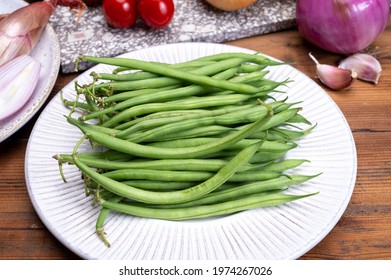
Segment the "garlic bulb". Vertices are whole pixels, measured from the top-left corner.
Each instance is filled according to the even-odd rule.
[[[316,65],[316,71],[318,76],[322,83],[329,87],[330,89],[337,90],[343,90],[349,88],[357,77],[357,72],[347,69],[343,69],[332,65],[320,64],[311,53],[309,55]]]
[[[358,53],[350,56],[341,61],[338,67],[344,69],[348,69],[353,71],[357,73],[357,78],[359,79],[377,84],[381,75],[382,69],[380,63],[376,58],[371,55],[362,53]]]
[[[206,0],[209,4],[221,10],[228,11],[233,11],[243,9],[251,5],[257,1],[255,0]]]

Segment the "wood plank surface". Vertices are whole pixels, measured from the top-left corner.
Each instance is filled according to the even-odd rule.
[[[357,81],[351,89],[341,92],[334,92],[325,88],[344,114],[352,130],[357,149],[358,163],[357,180],[352,198],[343,216],[330,233],[318,244],[299,259],[391,259],[391,99],[391,24],[369,50],[375,52],[383,67],[383,74],[378,85]],[[0,259],[78,259],[78,257],[59,242],[44,225],[35,211],[26,189],[24,174],[24,159],[27,142],[33,126],[40,112],[20,130],[0,144]],[[316,80],[314,63],[307,57],[310,51],[323,63],[336,64],[341,56],[323,51],[305,42],[296,30],[294,29],[248,38],[226,43],[262,52],[284,61],[294,62],[293,66]],[[75,78],[76,74],[60,74],[50,97],[46,103],[68,83]]]

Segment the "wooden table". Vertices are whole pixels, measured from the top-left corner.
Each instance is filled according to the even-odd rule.
[[[333,229],[318,245],[301,257],[301,259],[391,259],[391,107],[391,21],[389,27],[374,44],[383,67],[383,74],[378,85],[357,81],[351,89],[343,92],[336,92],[326,89],[329,94],[339,106],[348,121],[354,136],[358,157],[358,173],[353,195],[344,215]],[[32,128],[40,112],[16,133],[0,144],[0,259],[78,259],[78,257],[62,245],[47,229],[42,223],[36,213],[29,198],[26,188],[24,170],[24,159],[26,147]],[[295,61],[294,67],[315,79],[315,66],[308,56],[311,51],[322,63],[335,64],[341,56],[322,51],[304,41],[295,29],[284,31],[226,43],[262,52],[284,61]],[[78,75],[72,74],[60,74],[48,101],[68,83]]]

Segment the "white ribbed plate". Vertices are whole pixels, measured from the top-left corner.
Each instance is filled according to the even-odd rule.
[[[299,147],[288,153],[288,158],[302,158],[312,161],[295,170],[302,174],[316,174],[323,171],[322,175],[292,190],[292,192],[300,194],[320,191],[318,195],[277,207],[251,210],[224,217],[207,220],[176,222],[134,217],[111,212],[106,222],[105,230],[112,247],[108,249],[95,234],[95,223],[100,207],[91,205],[91,198],[85,197],[80,174],[74,166],[65,165],[64,170],[68,183],[63,183],[60,177],[56,160],[51,157],[59,153],[71,153],[75,144],[82,135],[78,129],[68,124],[63,115],[68,114],[68,110],[62,104],[58,94],[44,110],[33,129],[26,154],[26,178],[29,194],[37,212],[48,229],[66,246],[81,257],[87,259],[267,259],[294,259],[299,257],[318,243],[335,225],[345,210],[350,199],[355,183],[357,166],[355,145],[349,126],[340,110],[330,97],[312,80],[291,66],[286,65],[272,68],[270,77],[277,80],[293,79],[288,90],[289,102],[302,101],[303,115],[318,125],[308,136],[299,141]],[[253,53],[249,50],[220,44],[198,43],[180,43],[149,48],[124,55],[139,59],[173,63],[215,53],[239,51]],[[90,80],[89,71],[111,71],[108,66],[99,65],[79,76],[77,80],[82,84]],[[74,84],[70,83],[63,90],[63,94],[66,99],[74,99]],[[80,150],[89,148],[87,142]]]
[[[54,85],[59,71],[60,63],[60,49],[57,36],[50,24],[48,24],[43,31],[39,40],[30,55],[36,59],[41,63],[41,69],[38,83],[32,95],[23,107],[14,114],[0,121],[0,143],[12,135],[22,127],[37,113],[49,96]],[[28,4],[25,1],[19,0],[0,0],[0,14],[5,13],[9,13]]]

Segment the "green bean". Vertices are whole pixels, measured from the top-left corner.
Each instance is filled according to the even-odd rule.
[[[113,150],[109,150],[105,151],[87,152],[82,153],[78,153],[78,157],[84,159],[84,158],[88,160],[94,161],[95,160],[102,160],[119,161],[117,162],[132,160],[130,159],[134,159],[134,157],[130,155],[126,154]],[[55,159],[64,162],[70,162],[70,159],[68,154],[57,154],[52,157]]]
[[[119,90],[126,90],[148,88],[156,88],[178,84],[183,82],[182,79],[178,79],[175,77],[169,77],[163,73],[156,73],[163,75],[156,78],[144,79],[143,80],[125,81],[103,83],[95,85],[95,88],[109,87],[116,91]],[[206,78],[214,80],[207,75],[213,75],[234,67],[235,73],[237,72],[237,66],[243,62],[243,59],[237,58],[231,58],[229,59],[212,64],[204,66],[188,72],[181,71],[174,68],[171,68],[166,65],[161,64],[152,62],[142,62],[143,64],[152,65],[157,68],[161,68],[181,73],[185,73],[188,75],[197,75],[201,77]],[[131,59],[119,59],[121,60],[132,61]],[[117,59],[119,58],[107,58],[108,60]]]
[[[219,53],[217,54],[204,56],[193,60],[194,61],[218,61],[223,60],[234,57],[239,57],[244,59],[248,62],[252,62],[260,65],[275,66],[282,65],[286,63],[280,62],[279,62],[268,57],[262,55],[258,53],[248,54],[249,53],[233,52],[228,52],[226,53]]]
[[[93,99],[93,94],[85,94],[85,98],[90,107],[89,113],[94,112],[101,110],[100,109],[100,108],[95,102]],[[105,114],[101,114],[99,118],[100,123],[103,123],[105,121],[109,119],[109,118],[110,117]]]
[[[78,59],[79,61],[83,60],[91,62],[111,65],[128,67],[141,69],[142,70],[158,74],[175,79],[177,79],[197,84],[209,86],[228,90],[232,90],[240,93],[247,94],[251,94],[258,93],[259,89],[255,87],[249,85],[237,83],[232,82],[224,80],[216,80],[208,76],[191,72],[186,72],[176,69],[171,68],[166,66],[151,62],[127,58],[106,58],[90,56],[82,56]],[[256,61],[256,55],[251,59]],[[225,60],[221,62],[227,62]]]
[[[63,102],[64,105],[68,107],[74,107],[79,108],[85,110],[89,110],[91,109],[89,105],[90,104],[84,103],[86,102],[81,102],[71,101],[64,99]]]
[[[240,123],[251,123],[259,119],[264,117],[268,112],[266,108],[263,110],[259,110],[261,109],[256,107],[246,110],[247,114],[242,111],[229,113],[216,116],[211,116],[200,118],[196,118],[185,120],[179,122],[171,123],[158,127],[149,130],[136,137],[133,135],[125,139],[134,142],[139,143],[145,141],[149,141],[152,139],[156,139],[162,136],[179,131],[181,132],[189,129],[207,126],[210,125],[234,125]],[[119,138],[121,138],[121,132],[115,135]]]
[[[161,112],[147,115],[146,117],[138,118],[115,126],[115,129],[124,130],[124,131],[118,134],[117,137],[122,138],[124,136],[136,131],[141,127],[144,129],[151,128],[174,122],[179,121],[201,117],[214,116],[221,115],[227,113],[250,109],[259,105],[258,101],[253,104],[244,105],[226,106],[221,106],[216,109],[202,110],[192,110],[192,109],[185,111],[180,110],[174,111]],[[279,113],[290,108],[294,103],[288,104],[282,102],[284,101],[278,101],[267,104],[271,106],[275,113]],[[139,124],[144,121],[148,122],[144,124]],[[135,127],[132,127],[137,124],[139,125]]]
[[[293,116],[299,111],[302,109],[298,108],[292,108],[294,109],[289,109],[273,115],[273,116],[269,122],[268,123],[268,124],[261,128],[263,129],[257,131],[262,131],[267,130],[274,127],[282,124],[288,120]]]
[[[276,162],[272,162],[268,164],[260,166],[263,171],[276,172],[282,172],[286,170],[295,168],[301,165],[305,162],[309,162],[308,160],[298,159],[284,159],[284,160]]]
[[[88,124],[79,122],[69,117],[67,117],[68,122],[76,126],[88,136],[92,140],[105,147],[125,153],[148,158],[195,158],[215,152],[219,151],[243,139],[252,133],[267,125],[273,114],[271,109],[269,109],[268,113],[265,117],[258,120],[244,129],[232,133],[214,142],[190,148],[164,148],[142,145],[134,143],[124,140],[109,136],[96,130],[93,126]]]
[[[236,130],[229,127],[218,125],[211,125],[207,126],[197,127],[181,131],[169,133],[163,133],[163,135],[157,135],[152,136],[147,139],[141,139],[130,137],[126,138],[127,141],[131,141],[136,143],[142,140],[144,144],[149,144],[150,142],[163,141],[168,141],[182,139],[190,139],[200,137],[206,137],[210,136],[221,137],[226,136],[228,131],[229,132]],[[141,132],[137,136],[141,138],[143,136]]]
[[[110,247],[111,246],[107,239],[105,235],[104,228],[104,224],[107,217],[110,211],[110,209],[105,207],[102,207],[102,208],[97,219],[96,224],[95,226],[97,235],[99,236],[106,246]],[[123,197],[118,196],[114,196],[107,200],[113,203],[117,203],[124,199]]]
[[[269,71],[263,71],[264,69],[268,66],[266,65],[248,64],[243,64],[239,66],[239,68],[238,72],[241,73],[251,73],[257,71],[262,71],[264,72],[264,76],[265,75],[269,73]]]
[[[264,126],[263,126],[255,132],[250,134],[248,137],[254,138],[257,139],[263,139],[264,134],[262,133],[261,135],[261,132],[271,129],[277,126],[285,124],[291,118],[301,109],[299,108],[294,108],[292,109],[288,109],[286,110],[273,115],[268,123]],[[239,130],[244,129],[249,125],[247,124],[237,128]]]
[[[145,180],[175,182],[182,182],[191,181],[189,182],[205,181],[209,179],[215,175],[215,172],[199,171],[179,171],[165,170],[143,169],[137,169],[120,169],[103,173],[101,174],[104,176],[117,181],[132,180]],[[230,182],[236,182],[259,181],[267,180],[281,176],[280,172],[264,171],[250,171],[246,171],[238,172],[232,175],[227,181]]]
[[[297,114],[288,120],[290,121],[288,122],[293,123],[302,123],[310,125],[312,125],[312,123],[307,119],[303,116],[299,114]]]
[[[153,191],[160,191],[164,192],[167,191],[182,190],[187,189],[194,186],[195,184],[196,183],[190,181],[186,182],[173,182],[161,181],[141,180],[127,180],[121,182],[125,184],[141,189]],[[228,183],[224,183],[225,186]],[[218,190],[221,186],[217,188]]]
[[[168,66],[168,67],[179,68],[188,67],[192,67],[194,68],[212,64],[217,62],[215,61],[194,61],[190,60],[190,61],[181,62],[172,64],[162,63],[160,64],[164,64]],[[117,68],[113,70],[113,74],[117,74],[121,72],[137,70],[141,72],[141,71],[137,69],[133,69],[126,67],[117,67]]]
[[[108,127],[112,127],[123,121],[125,121],[137,116],[151,113],[159,111],[178,110],[197,109],[204,108],[238,104],[242,101],[249,99],[251,97],[248,95],[236,94],[232,94],[222,98],[218,96],[209,96],[197,99],[189,99],[191,98],[181,100],[163,103],[153,103],[138,105],[125,110],[118,114],[114,116],[109,120],[102,124],[103,126]]]
[[[271,152],[265,151],[267,152],[258,152],[251,158],[250,163],[261,163],[273,161],[281,158],[285,156],[287,152],[288,151],[275,152]],[[233,156],[225,158],[228,159],[232,157]],[[216,155],[212,155],[213,158]]]
[[[174,204],[172,208],[164,209],[160,209],[157,212],[155,208],[150,208],[133,205],[130,203],[115,203],[107,201],[101,199],[99,202],[102,206],[120,212],[135,216],[158,219],[171,220],[179,220],[194,219],[231,214],[237,212],[257,208],[274,206],[283,204],[314,195],[316,193],[304,195],[297,195],[283,194],[277,193],[279,194],[259,195],[252,195],[226,202],[209,205],[198,206],[183,208],[176,208]]]
[[[194,95],[204,90],[204,87],[195,85],[189,85],[189,86],[166,90],[153,93],[149,93],[148,95],[142,95],[131,98],[124,101],[115,105],[96,112],[88,115],[83,118],[85,120],[89,120],[98,117],[102,114],[106,114],[115,111],[150,102],[162,101],[166,101],[172,99],[185,97]],[[230,69],[225,71],[214,76],[215,79],[225,79],[235,74],[237,70],[235,69]]]
[[[294,147],[290,147],[285,150],[279,151],[262,151],[262,149],[259,149],[257,153],[251,160],[252,163],[257,162],[260,160],[262,162],[275,160],[280,158],[285,155],[289,150],[293,148]],[[225,159],[229,158],[233,156],[237,153],[237,150],[232,150],[226,149],[224,150],[206,155],[200,158],[204,159],[217,158],[221,158]]]
[[[190,207],[200,205],[205,205],[218,203],[231,200],[250,195],[264,193],[268,194],[268,191],[278,190],[282,191],[289,186],[301,184],[317,176],[293,175],[289,177],[285,176],[267,180],[251,183],[222,190],[217,190],[206,195],[199,199],[175,205],[175,207]],[[172,205],[157,205],[153,208],[168,208],[172,207]]]
[[[151,128],[159,127],[166,124],[191,119],[203,117],[213,116],[217,116],[219,115],[237,111],[244,109],[249,109],[255,105],[247,105],[243,106],[237,106],[229,108],[225,108],[212,110],[205,110],[200,112],[196,112],[187,114],[180,114],[172,116],[156,118],[148,118],[144,121],[139,121],[137,122],[131,121],[131,124],[126,125],[120,125],[115,128],[122,130],[120,133],[116,134],[116,137],[121,138],[132,133],[142,130],[153,129]],[[127,129],[126,126],[130,126]]]
[[[158,88],[151,88],[135,90],[118,92],[112,95],[103,98],[102,103],[107,104],[109,104],[113,102],[119,102],[142,95],[146,95],[149,94],[168,90],[178,88],[179,86],[177,85],[173,85],[175,86],[169,86]]]
[[[188,189],[166,193],[167,192],[153,192],[135,188],[109,178],[96,172],[80,161],[75,154],[73,160],[76,166],[86,175],[106,189],[118,195],[131,199],[142,202],[154,204],[174,204],[194,200],[212,191],[220,186],[235,174],[238,168],[249,161],[259,147],[260,143],[258,143],[245,148],[234,157],[212,177],[195,186]]]
[[[300,139],[307,135],[309,133],[310,133],[313,128],[313,127],[310,128],[305,130],[295,131],[290,129],[286,129],[277,127],[273,127],[267,131],[267,136],[264,131],[257,132],[247,137],[248,138],[252,138],[257,139],[266,137],[268,139],[266,140],[275,141],[295,141]]]
[[[114,126],[115,129],[122,130],[129,128],[134,125],[135,125],[144,121],[149,121],[151,122],[159,120],[165,118],[173,118],[187,116],[194,116],[199,113],[204,113],[210,111],[207,109],[193,109],[185,110],[187,109],[183,110],[174,110],[160,111],[148,113],[142,116],[137,116],[137,117],[117,125],[118,126]],[[245,105],[248,106],[250,105]]]
[[[91,76],[97,80],[99,79],[103,80],[120,81],[134,81],[148,79],[157,78],[160,76],[155,74],[147,72],[141,71],[135,71],[137,72],[133,72],[124,74],[120,74],[111,73],[113,74],[107,73],[101,73],[91,72]]]
[[[79,159],[85,164],[90,167],[107,170],[130,169],[151,169],[156,170],[179,171],[211,171],[216,172],[228,163],[228,160],[216,159],[182,159],[178,160],[174,159],[152,160],[143,160],[123,161],[81,156],[79,154]],[[258,169],[264,165],[245,164],[239,168],[237,172],[245,171],[253,169]],[[59,155],[56,155],[56,159],[60,160],[64,162],[73,163],[73,159],[72,155],[63,154]]]
[[[196,146],[203,145],[214,142],[218,140],[218,138],[212,137],[198,137],[200,138],[185,139],[181,139],[168,141],[156,142],[150,143],[149,145],[157,147],[174,148],[179,148]],[[279,142],[265,140],[261,146],[260,145],[259,151],[278,152],[291,150],[297,146],[296,144],[279,143]],[[247,146],[255,143],[259,141],[259,139],[243,139],[232,145],[226,148],[226,150],[240,150]]]

